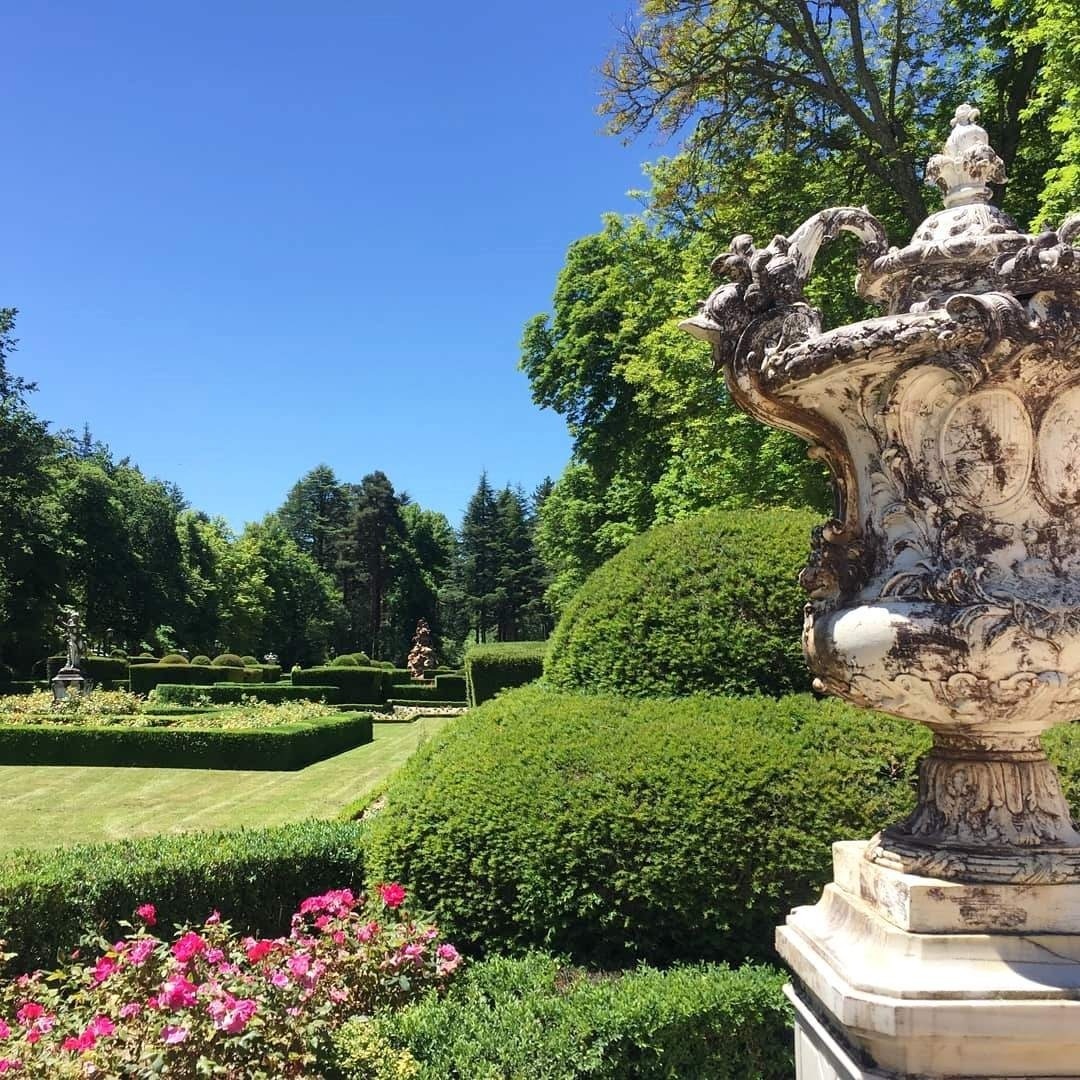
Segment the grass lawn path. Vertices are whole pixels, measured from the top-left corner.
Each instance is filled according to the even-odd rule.
[[[427,738],[446,722],[447,716],[424,718],[410,724],[375,724],[373,742],[295,772],[44,766],[0,766],[0,851],[134,837],[193,830],[281,824],[310,817],[329,818],[388,776]]]

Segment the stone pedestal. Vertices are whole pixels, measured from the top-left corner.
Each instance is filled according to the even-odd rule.
[[[795,909],[777,933],[777,949],[798,980],[792,992],[797,1012],[796,1049],[800,1080],[876,1080],[880,1078],[1070,1078],[1080,1080],[1080,884],[968,884],[906,874],[865,860],[866,843],[847,842],[834,845],[834,877],[817,905]]]

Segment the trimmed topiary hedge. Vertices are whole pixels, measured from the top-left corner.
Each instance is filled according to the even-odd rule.
[[[393,684],[391,691],[395,700],[406,701],[439,701],[465,704],[466,700],[466,692],[465,677],[458,675],[439,675],[434,679],[421,682],[413,681],[407,684]]]
[[[243,668],[244,664],[243,660],[238,654],[224,653],[214,657],[211,663],[213,666],[237,668]]]
[[[297,686],[290,684],[257,685],[220,683],[212,686],[200,686],[159,684],[156,689],[156,700],[163,704],[192,705],[202,697],[214,704],[235,704],[246,698],[271,703],[296,700],[330,701],[338,692],[336,687]]]
[[[526,686],[454,720],[413,756],[387,785],[385,808],[372,820],[364,844],[374,878],[403,881],[449,937],[475,951],[540,947],[569,955],[579,962],[615,967],[646,961],[770,959],[774,929],[793,905],[814,901],[831,875],[831,841],[868,836],[911,810],[916,758],[930,743],[923,728],[806,695],[787,698],[698,698],[670,701],[566,695]]]
[[[548,642],[526,642],[496,643],[472,646],[467,652],[464,660],[467,698],[470,705],[478,705],[492,698],[501,691],[523,685],[542,677]]]
[[[162,656],[160,664],[187,665],[189,662],[187,657],[178,653],[170,653]]]
[[[637,696],[684,696],[692,693],[777,695],[810,689],[800,644],[805,597],[797,578],[808,557],[811,531],[819,516],[805,510],[710,511],[645,533],[595,571],[567,605],[552,638],[545,666],[545,679],[556,688]]]
[[[190,662],[194,665],[203,666],[209,666],[211,663],[211,659],[208,655],[200,654],[193,657]]]
[[[298,686],[337,687],[339,692],[335,701],[367,704],[385,704],[392,688],[392,677],[390,672],[380,668],[361,668],[325,666],[291,672],[292,684]]]
[[[162,683],[206,686],[221,682],[248,682],[252,681],[243,668],[186,664],[155,664],[136,665],[129,669],[131,691],[144,696]],[[255,672],[255,681],[261,681],[261,673]]]
[[[372,718],[365,714],[335,714],[319,721],[261,729],[200,729],[196,727],[173,727],[133,728],[117,726],[99,727],[64,725],[0,725],[0,764],[228,769],[292,771],[372,741]]]
[[[539,953],[516,959],[498,957],[469,967],[443,998],[434,994],[405,1010],[385,1014],[372,1022],[366,1019],[348,1022],[335,1036],[339,1069],[348,1080],[370,1079],[370,1037],[373,1032],[384,1045],[410,1053],[419,1068],[418,1080],[443,1080],[447,1077],[543,1077],[549,1080],[655,1078],[690,1080],[788,1080],[793,1074],[790,1008],[781,990],[786,977],[774,968],[753,965],[737,969],[705,965],[658,971],[646,968],[598,981],[564,967],[555,959]]]
[[[85,656],[81,662],[81,670],[95,684],[116,680],[128,679],[128,663],[127,659],[108,656]],[[46,664],[48,681],[52,679],[67,662],[67,655],[49,657]]]
[[[141,840],[65,847],[46,851],[19,851],[0,857],[0,935],[17,955],[18,970],[55,966],[58,957],[69,952],[88,928],[98,927],[110,942],[118,936],[118,921],[130,918],[136,907],[149,901],[156,905],[160,925],[202,921],[215,908],[243,932],[271,937],[288,931],[290,916],[302,898],[334,888],[362,889],[364,874],[359,842],[360,826],[351,823],[312,820],[275,828],[156,836]]]

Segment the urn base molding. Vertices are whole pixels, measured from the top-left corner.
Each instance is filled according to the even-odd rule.
[[[818,904],[795,909],[777,933],[777,950],[795,975],[796,1047],[799,1080],[928,1080],[932,1078],[999,1080],[1080,1080],[1080,884],[969,884],[913,875],[868,861],[866,842],[847,842],[834,845],[834,877]]]

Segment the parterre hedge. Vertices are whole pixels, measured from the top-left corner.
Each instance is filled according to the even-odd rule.
[[[372,718],[366,714],[336,714],[321,720],[262,729],[200,729],[194,726],[145,728],[48,725],[0,725],[0,764],[229,769],[291,771],[372,741]]]
[[[545,666],[545,680],[560,689],[634,696],[683,696],[695,693],[731,694],[760,693],[778,695],[810,689],[800,644],[805,594],[797,582],[809,552],[811,531],[820,518],[807,510],[710,511],[648,531],[595,571],[567,605],[553,635]]]
[[[438,675],[435,679],[422,681],[412,681],[406,684],[395,683],[391,689],[394,699],[406,701],[432,701],[436,700],[463,704],[467,699],[465,677],[458,675]]]
[[[122,658],[99,656],[85,656],[81,662],[81,671],[96,684],[114,680],[123,680],[128,678],[128,661]],[[50,681],[67,662],[67,655],[50,656],[47,661],[47,677]]]
[[[569,695],[528,686],[505,694],[447,725],[408,761],[386,787],[386,804],[365,833],[366,860],[376,878],[403,881],[449,937],[474,951],[541,948],[567,954],[577,962],[620,968],[641,960],[662,965],[681,960],[770,960],[774,928],[793,905],[814,901],[831,875],[831,841],[867,836],[911,810],[916,759],[930,741],[921,727],[812,697],[695,698],[672,701]]]
[[[160,684],[209,686],[218,682],[240,683],[245,682],[261,682],[261,674],[257,670],[238,667],[166,664],[153,663],[130,667],[130,688],[135,694],[146,695]]]
[[[55,966],[57,957],[70,951],[88,928],[98,927],[108,940],[116,940],[119,920],[130,918],[137,905],[154,902],[161,926],[202,920],[215,908],[243,932],[271,936],[287,932],[291,913],[302,898],[334,888],[362,889],[364,877],[358,824],[312,820],[269,829],[186,833],[110,843],[72,846],[43,851],[20,850],[0,857],[0,938],[7,939],[7,950],[18,953],[18,970]]]
[[[632,1080],[638,1078],[693,1080],[788,1080],[793,1074],[790,1008],[781,991],[786,976],[772,967],[699,965],[662,971],[645,968],[599,981],[565,968],[550,955],[534,954],[518,959],[497,957],[469,967],[443,998],[433,994],[412,1007],[371,1020],[356,1020],[345,1025],[335,1037],[339,1068],[349,1080],[370,1080],[373,1075],[372,1034],[385,1046],[411,1056],[413,1073],[419,1080],[440,1080],[456,1077]]]
[[[164,704],[191,705],[203,697],[214,704],[229,704],[238,703],[245,698],[272,703],[297,700],[323,700],[329,702],[337,693],[337,687],[295,686],[289,683],[273,684],[235,684],[220,683],[210,686],[198,686],[167,684],[159,684],[156,688],[156,700]]]
[[[521,686],[542,677],[548,642],[525,642],[499,643],[472,646],[467,652],[464,663],[468,703],[474,707],[490,699],[503,690]]]
[[[384,704],[392,688],[392,673],[381,668],[341,667],[325,666],[292,671],[292,685],[301,686],[337,687],[338,693],[335,700],[369,704]]]

